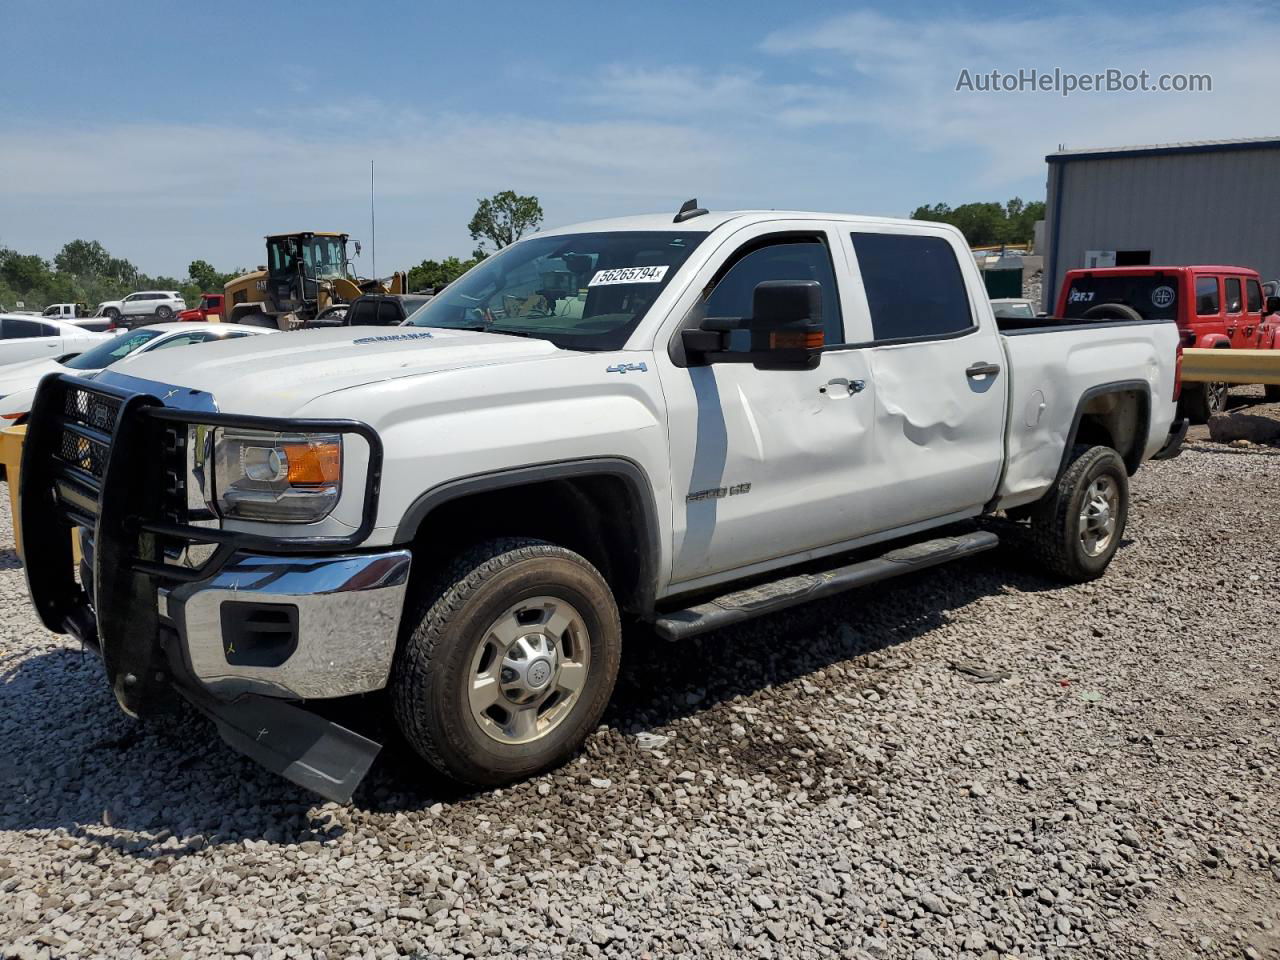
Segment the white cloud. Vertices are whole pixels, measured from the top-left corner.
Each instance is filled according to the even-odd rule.
[[[853,122],[868,123],[888,134],[905,135],[922,150],[949,150],[960,144],[986,153],[988,179],[998,181],[1042,168],[1042,156],[1062,143],[1075,147],[1262,135],[1279,131],[1258,129],[1260,117],[1270,117],[1276,73],[1272,39],[1267,32],[1242,29],[1241,25],[1268,21],[1262,9],[1234,4],[1141,15],[1099,12],[1093,8],[1070,14],[1020,14],[1000,21],[987,16],[888,15],[865,9],[776,32],[764,39],[762,50],[794,64],[809,60],[861,105],[845,114]],[[955,92],[959,71],[1016,73],[1020,69],[1051,71],[1056,67],[1081,74],[1114,69],[1152,73],[1209,73],[1213,81],[1213,93],[1160,94],[1077,93],[1067,99],[1053,93]]]

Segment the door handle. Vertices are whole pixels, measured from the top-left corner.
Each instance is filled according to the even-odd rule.
[[[968,367],[965,372],[967,377],[971,379],[987,376],[993,377],[999,373],[1001,369],[999,364],[984,362],[977,362]]]
[[[819,388],[820,393],[826,394],[829,388],[835,386],[846,388],[848,394],[853,394],[860,393],[865,387],[865,381],[860,379],[834,378]]]

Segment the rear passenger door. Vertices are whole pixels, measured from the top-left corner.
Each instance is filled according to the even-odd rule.
[[[1242,278],[1238,276],[1225,276],[1223,280],[1223,305],[1227,334],[1234,348],[1246,348],[1253,332],[1254,326],[1247,323],[1244,308],[1244,294]]]
[[[1244,326],[1242,344],[1243,348],[1258,348],[1261,333],[1263,301],[1260,282],[1252,278],[1243,278],[1245,289],[1245,298],[1243,322]]]
[[[972,296],[984,287],[968,250],[950,232],[924,233],[908,228],[875,225],[851,230],[844,238],[859,279],[873,339],[855,347],[865,355],[874,389],[878,516],[883,529],[898,528],[960,514],[975,514],[994,496],[1002,466],[1009,375],[1001,343],[989,315]]]

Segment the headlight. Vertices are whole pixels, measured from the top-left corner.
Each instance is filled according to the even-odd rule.
[[[215,432],[213,448],[213,490],[217,512],[224,517],[282,522],[312,522],[322,519],[334,509],[340,497],[342,469],[342,438],[336,434],[281,433],[233,428],[218,428]]]

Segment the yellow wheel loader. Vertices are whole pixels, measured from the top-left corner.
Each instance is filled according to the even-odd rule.
[[[349,234],[328,232],[302,232],[266,236],[267,266],[235,278],[225,284],[226,321],[291,330],[315,318],[338,311],[362,294],[397,294],[405,291],[405,275],[397,271],[388,281],[356,278],[347,251]],[[355,241],[356,254],[361,249]]]

